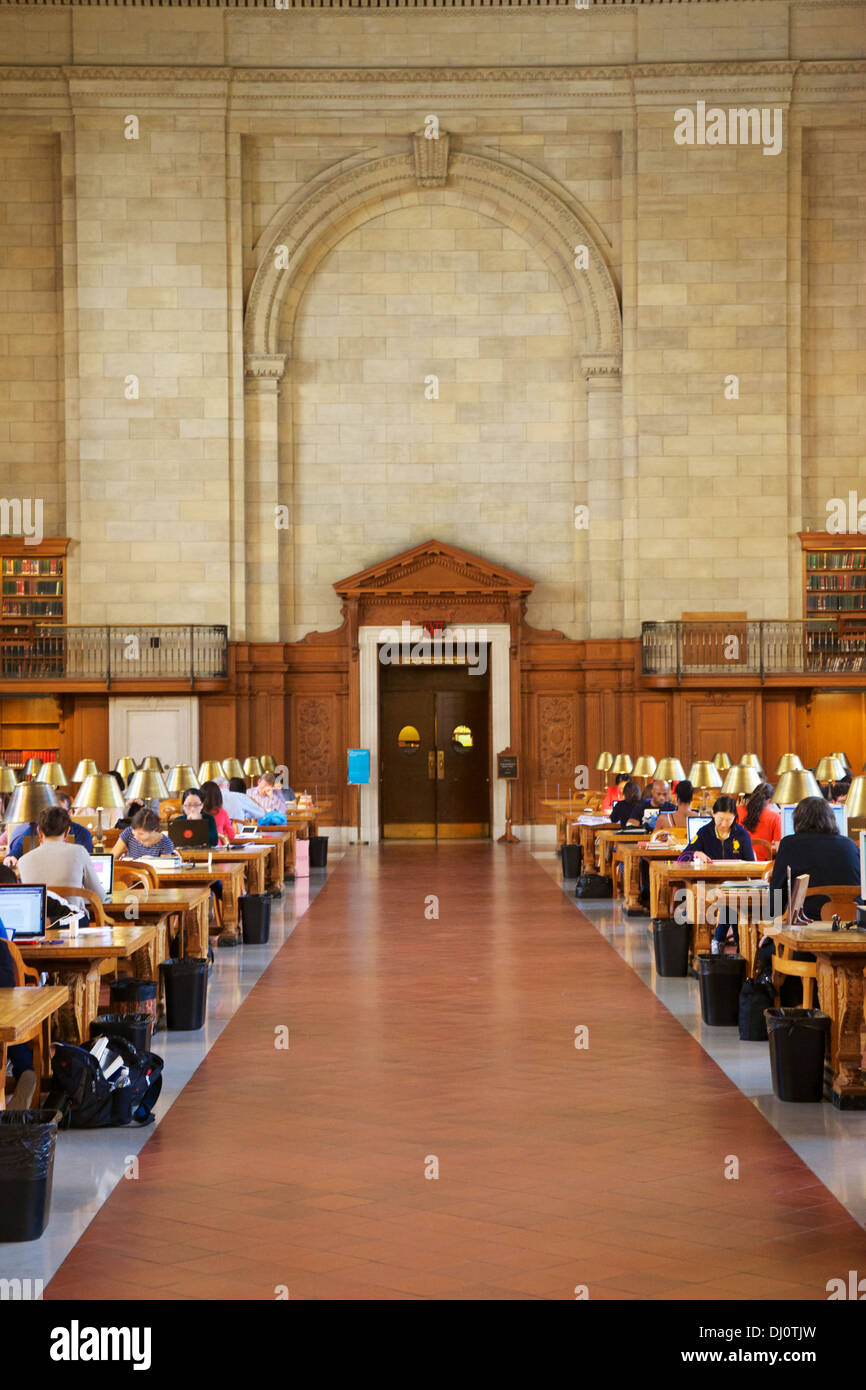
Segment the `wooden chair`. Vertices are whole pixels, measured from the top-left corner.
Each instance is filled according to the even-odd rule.
[[[831,903],[843,906],[846,911],[860,898],[860,886],[855,884],[833,885],[816,885],[812,889],[812,896],[827,896]],[[828,920],[824,916],[824,910],[822,907],[821,920]],[[831,912],[829,921],[833,918]],[[851,915],[856,917],[856,912]]]
[[[103,841],[106,851],[111,850],[117,842],[121,832],[116,826],[103,831]]]
[[[791,948],[780,942],[773,954],[771,965],[776,1007],[780,1007],[780,985],[776,977],[796,976],[802,979],[802,1007],[813,1009],[817,976],[817,963],[793,959]],[[794,882],[791,895],[790,911],[764,928],[764,934],[773,936],[789,925],[789,917],[794,924],[803,921],[802,911],[809,887],[809,875],[799,875]]]
[[[180,814],[182,804],[180,799],[169,799],[160,801],[160,819],[163,824],[167,824],[172,819]]]
[[[158,874],[153,866],[130,859],[119,859],[115,861],[114,878],[116,884],[129,887],[158,888],[159,884]]]
[[[771,843],[765,840],[756,838],[752,838],[752,846],[759,846],[765,850],[771,861],[773,856],[773,847]]]
[[[93,891],[83,886],[59,885],[47,884],[47,890],[67,900],[71,897],[77,897],[83,899],[91,914],[93,922],[97,925],[104,926],[112,925],[106,915],[101,898]]]
[[[26,964],[13,941],[6,939],[5,944],[11,959],[13,971],[14,987],[40,987],[40,974],[38,970]],[[33,1069],[37,1079],[37,1092],[34,1098],[34,1106],[38,1109],[40,1096],[39,1089],[43,1079],[43,1067],[46,1059],[43,1050],[43,1024],[26,1042],[33,1052]],[[7,1048],[5,1044],[0,1044],[0,1100],[5,1093],[6,1077]],[[46,1033],[46,1041],[50,1041],[50,1034]],[[0,1109],[4,1109],[5,1101]]]
[[[852,903],[850,899],[833,899],[823,905],[821,912],[821,922],[832,922],[833,916],[838,915],[843,924],[856,921],[856,911],[852,912]]]

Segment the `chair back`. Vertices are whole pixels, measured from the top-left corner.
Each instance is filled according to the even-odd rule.
[[[814,1007],[815,986],[817,979],[817,962],[800,961],[791,958],[786,954],[778,954],[787,950],[781,942],[772,958],[773,984],[776,989],[775,1006],[780,1007],[780,995],[775,976],[796,976],[802,979],[802,1007],[809,1009]]]
[[[39,986],[40,974],[38,970],[26,964],[18,948],[12,940],[5,940],[4,944],[7,948],[12,962],[14,982],[15,987]]]
[[[103,835],[103,842],[106,850],[111,850],[116,843],[120,835],[120,829],[115,826],[104,830]]]
[[[83,886],[61,885],[48,884],[47,887],[48,891],[66,899],[77,897],[84,900],[89,909],[93,920],[96,925],[104,926],[111,925],[105,912],[102,900],[95,892]]]
[[[146,888],[158,889],[159,883],[158,875],[154,867],[136,860],[124,859],[115,861],[114,875],[115,883],[129,887],[142,886]]]
[[[835,915],[838,915],[842,923],[856,921],[856,913],[851,912],[852,904],[850,900],[834,899],[822,905],[820,921],[824,922],[831,921]]]

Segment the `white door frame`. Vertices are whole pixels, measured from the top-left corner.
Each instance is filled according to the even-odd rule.
[[[505,832],[505,782],[496,778],[496,753],[511,745],[510,700],[510,663],[511,629],[507,622],[478,625],[459,625],[466,642],[489,643],[491,720],[490,774],[492,790],[493,839]],[[378,625],[362,625],[358,629],[359,646],[360,746],[370,750],[370,784],[361,788],[361,840],[377,843],[380,836],[379,811],[379,645],[388,639],[384,634],[393,630]],[[411,642],[421,641],[425,635],[420,625],[411,628]]]

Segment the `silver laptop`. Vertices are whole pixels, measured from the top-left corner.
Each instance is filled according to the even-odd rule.
[[[108,902],[112,896],[115,860],[113,854],[99,853],[90,855],[91,865],[100,883],[101,895],[103,903]]]

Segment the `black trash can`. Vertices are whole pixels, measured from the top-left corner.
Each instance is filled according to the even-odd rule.
[[[158,987],[155,981],[133,978],[121,978],[111,982],[110,991],[111,1013],[116,1014],[156,1014]]]
[[[50,1209],[57,1128],[57,1113],[53,1110],[0,1111],[0,1244],[35,1240],[41,1237],[48,1223]]]
[[[798,1008],[772,1008],[765,1011],[768,1034],[773,1088],[775,1096],[785,1102],[821,1102],[823,1098],[825,1057],[831,1018],[819,1010]]]
[[[713,955],[701,952],[698,956],[698,971],[703,1022],[711,1026],[737,1026],[739,1017],[739,996],[746,974],[747,962],[742,955]]]
[[[564,879],[575,880],[580,876],[582,863],[582,847],[578,844],[562,844],[561,849],[562,871]]]
[[[93,1039],[101,1035],[124,1037],[140,1052],[149,1052],[151,1048],[153,1025],[154,1020],[153,1015],[143,1013],[131,1014],[106,1014],[98,1017],[90,1023],[90,1038]]]
[[[240,908],[243,938],[244,944],[266,944],[269,940],[271,900],[267,894],[246,894],[240,898]]]
[[[765,1018],[766,1011],[774,1005],[775,993],[771,982],[757,978],[745,979],[740,992],[738,1011],[738,1028],[740,1041],[766,1042],[768,1037]]]
[[[652,932],[656,971],[660,977],[686,977],[688,972],[689,953],[691,938],[691,926],[687,923],[681,923],[672,918],[661,918],[652,920]]]
[[[164,984],[166,1005],[166,1025],[169,1031],[195,1031],[203,1026],[206,1012],[208,965],[207,958],[169,959],[160,965],[160,974]]]
[[[327,868],[328,841],[328,837],[324,836],[311,836],[309,839],[309,866],[311,869],[316,868]]]

